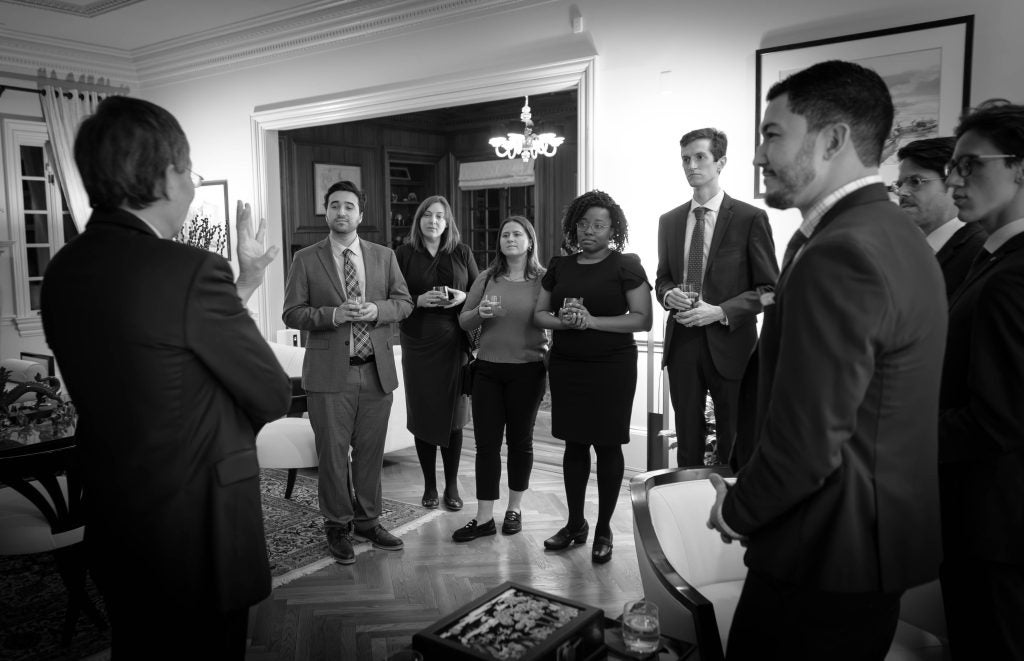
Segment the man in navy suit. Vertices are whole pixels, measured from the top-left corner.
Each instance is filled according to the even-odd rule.
[[[898,195],[900,207],[906,212],[925,235],[928,243],[935,252],[944,276],[947,299],[951,298],[961,283],[987,236],[980,223],[965,223],[958,218],[951,190],[946,188],[944,169],[952,156],[956,140],[952,137],[938,137],[914,141],[898,149],[897,156],[900,161],[898,179],[890,189]]]
[[[43,281],[41,308],[43,327],[79,414],[76,435],[86,506],[85,542],[91,568],[111,617],[113,659],[245,658],[248,608],[270,594],[270,577],[262,516],[255,434],[264,423],[286,414],[290,400],[290,382],[242,303],[259,283],[272,253],[254,270],[244,268],[237,290],[228,261],[215,253],[168,240],[181,229],[201,178],[192,171],[188,142],[177,120],[163,108],[139,99],[117,96],[106,98],[77,131],[74,153],[93,211],[85,231],[54,255]],[[247,238],[238,246],[241,267],[260,257]],[[239,221],[248,222],[248,209],[239,205]]]
[[[890,201],[877,169],[895,112],[887,86],[877,73],[853,63],[828,61],[794,74],[770,88],[755,162],[764,176],[767,203],[774,208],[799,208],[804,220],[787,246],[772,305],[767,306],[758,349],[758,384],[752,453],[731,489],[713,475],[718,498],[708,521],[728,540],[745,540],[748,570],[728,639],[728,657],[735,660],[777,658],[863,661],[884,659],[896,630],[902,591],[937,577],[940,552],[937,461],[938,395],[947,312],[940,268],[920,230]]]
[[[667,366],[677,434],[677,461],[679,466],[703,466],[706,434],[705,405],[709,390],[714,403],[718,461],[723,464],[729,461],[736,430],[740,381],[757,338],[756,315],[762,311],[761,295],[771,291],[779,274],[770,226],[765,211],[727,196],[718,181],[726,162],[727,136],[715,128],[704,128],[686,133],[680,141],[682,166],[694,199],[662,215],[659,221],[656,291],[659,302],[673,313],[666,326],[662,365]],[[693,286],[692,300],[679,286],[684,283]]]
[[[955,659],[1024,659],[1024,411],[1024,106],[995,102],[963,117],[956,131],[957,142],[945,177],[962,220],[970,225],[978,224],[989,234],[969,274],[950,300],[949,327],[940,401],[939,448],[944,558],[941,579],[951,645]]]

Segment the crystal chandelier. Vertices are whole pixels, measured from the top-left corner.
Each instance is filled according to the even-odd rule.
[[[529,161],[531,157],[535,159],[540,155],[550,157],[554,156],[558,148],[564,141],[564,137],[559,137],[552,133],[534,134],[533,129],[533,123],[529,103],[529,97],[526,95],[520,118],[524,125],[523,133],[508,133],[506,137],[494,137],[489,140],[489,144],[494,147],[497,156],[511,159],[519,157],[525,162]]]

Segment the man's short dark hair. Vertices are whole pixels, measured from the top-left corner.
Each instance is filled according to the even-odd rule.
[[[805,117],[809,131],[818,131],[830,124],[842,122],[851,126],[851,138],[858,157],[864,166],[877,166],[880,162],[884,143],[892,128],[894,109],[890,93],[883,79],[872,70],[850,62],[831,60],[816,64],[774,84],[767,94],[768,102],[786,93],[790,112]]]
[[[343,180],[331,185],[325,194],[324,199],[324,208],[327,208],[331,195],[338,191],[346,191],[352,193],[357,197],[360,214],[364,211],[366,199],[365,193],[353,182],[347,180]]]
[[[710,140],[710,150],[715,161],[719,160],[727,154],[728,139],[724,132],[710,127],[691,131],[683,135],[680,141],[680,147],[684,147],[689,144],[697,140],[706,139]]]
[[[74,143],[74,157],[93,208],[111,210],[124,205],[131,209],[143,209],[165,195],[165,169],[172,164],[179,173],[190,167],[188,141],[179,123],[168,111],[151,102],[124,96],[111,96],[101,102],[94,113],[81,123]]]
[[[993,143],[999,153],[1012,154],[1019,160],[1024,158],[1024,106],[1012,103],[1004,99],[990,99],[962,116],[955,132],[957,140],[969,131],[975,132]]]
[[[900,161],[909,160],[921,168],[944,175],[944,168],[951,158],[955,147],[956,138],[949,136],[923,139],[911,142],[901,148],[897,152],[897,157]]]

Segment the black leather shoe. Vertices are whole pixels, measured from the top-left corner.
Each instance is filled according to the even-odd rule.
[[[421,502],[423,507],[428,508],[437,508],[439,504],[438,496],[435,490],[432,492],[424,492]]]
[[[521,512],[518,512],[510,510],[506,512],[502,528],[502,533],[505,535],[512,535],[520,532],[522,528],[521,517]]]
[[[451,511],[458,511],[462,509],[464,505],[463,501],[459,496],[451,497],[446,493],[444,496],[444,503],[447,509]]]
[[[602,564],[606,563],[611,559],[613,546],[611,536],[595,536],[592,552],[592,562],[596,564]]]
[[[404,546],[402,540],[393,535],[385,529],[379,524],[372,529],[365,531],[356,531],[355,536],[372,543],[373,547],[384,550],[401,550]]]
[[[330,553],[339,564],[353,564],[355,561],[355,555],[348,528],[332,526],[326,528],[327,541]]]
[[[585,520],[580,527],[574,530],[564,527],[558,531],[555,535],[545,540],[543,545],[550,550],[562,550],[573,544],[582,544],[586,542],[589,532],[589,525]]]
[[[496,534],[496,528],[493,518],[482,525],[478,525],[475,518],[463,527],[455,531],[452,535],[453,542],[468,542],[483,536],[490,536]]]

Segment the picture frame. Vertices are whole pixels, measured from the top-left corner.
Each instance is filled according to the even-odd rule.
[[[231,226],[229,213],[228,182],[224,180],[204,180],[197,188],[185,222],[180,231],[174,236],[173,240],[214,252],[231,261]]]
[[[755,152],[760,142],[760,125],[767,102],[763,99],[772,85],[791,74],[820,62],[836,59],[856,62],[878,72],[890,88],[895,108],[893,128],[885,145],[880,172],[884,181],[895,180],[898,169],[895,153],[901,146],[913,140],[952,134],[962,112],[969,106],[974,16],[968,15],[959,17],[761,49],[756,50],[755,95]],[[764,198],[760,168],[754,166],[754,198]]]
[[[20,359],[37,363],[45,369],[44,377],[51,377],[55,376],[55,361],[54,356],[43,354],[27,352],[20,352]]]
[[[362,190],[361,177],[361,167],[357,165],[348,165],[325,163],[313,163],[314,201],[313,206],[316,210],[316,215],[323,216],[327,213],[324,204],[324,197],[332,184],[345,180],[351,181]]]
[[[407,181],[411,180],[411,174],[409,168],[402,166],[389,166],[389,178],[396,180]]]

